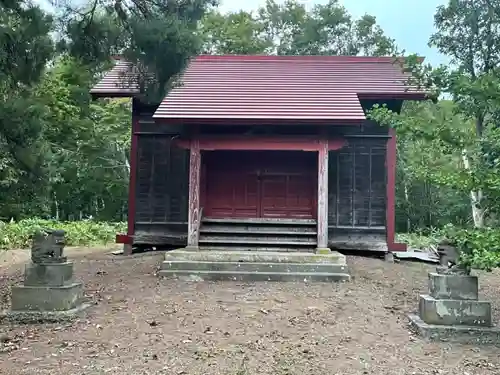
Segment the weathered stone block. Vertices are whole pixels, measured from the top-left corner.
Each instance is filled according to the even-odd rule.
[[[56,263],[40,264],[32,263],[27,265],[25,269],[25,275],[24,286],[63,286],[71,283],[73,278],[73,264],[70,262],[66,262],[62,263]]]
[[[420,296],[419,311],[420,316],[423,321],[428,324],[445,325],[458,325],[481,326],[492,327],[491,307],[490,303],[485,301],[469,300],[463,300],[443,299],[439,300],[427,295]]]
[[[316,248],[315,253],[318,254],[330,254],[332,252],[330,248]]]
[[[40,286],[16,286],[12,287],[11,307],[12,311],[56,311],[69,310],[78,306],[81,302],[83,295],[82,283],[72,283],[72,284],[61,286],[50,286],[46,287]]]
[[[418,316],[410,313],[409,317],[410,323],[413,328],[419,335],[424,337],[433,341],[441,341],[452,342],[470,345],[491,345],[500,346],[500,329],[494,326],[490,327],[468,326],[454,325],[456,326],[427,324]]]
[[[436,299],[445,299],[468,300],[478,300],[478,276],[462,275],[456,275],[450,274],[448,275],[436,273],[429,273],[429,291],[431,296]]]

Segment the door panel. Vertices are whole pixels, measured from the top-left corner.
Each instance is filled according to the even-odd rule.
[[[316,184],[316,162],[315,153],[300,152],[217,151],[208,153],[205,159],[206,167],[204,186],[204,215],[209,217],[228,218],[312,218],[316,216],[315,210]]]
[[[207,182],[207,187],[206,194],[207,204],[205,210],[205,215],[211,217],[231,218],[258,217],[258,182],[255,174],[241,173],[228,175],[227,173],[212,173]]]
[[[310,175],[306,174],[298,174],[296,175],[264,175],[261,180],[261,217],[294,218],[298,218],[309,219],[314,217],[314,185]]]

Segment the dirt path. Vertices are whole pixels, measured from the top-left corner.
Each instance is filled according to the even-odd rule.
[[[69,375],[118,374],[123,375],[166,374],[172,375],[217,374],[242,375],[259,374],[288,375],[359,374],[388,375],[433,374],[498,375],[500,371],[499,349],[424,342],[410,333],[405,314],[417,307],[418,295],[426,289],[428,266],[413,263],[389,264],[378,260],[352,257],[348,259],[354,282],[343,284],[266,283],[202,283],[159,279],[153,274],[161,260],[160,252],[126,257],[119,257],[97,252],[75,259],[77,277],[84,282],[88,294],[96,303],[85,317],[72,325],[0,326],[5,336],[19,348],[0,355],[0,374],[65,374]],[[485,297],[495,302],[500,301],[499,273],[481,276],[481,289],[488,292]],[[20,279],[20,271],[4,279],[2,305],[6,305],[6,284]],[[494,304],[495,317],[498,322],[498,305]]]

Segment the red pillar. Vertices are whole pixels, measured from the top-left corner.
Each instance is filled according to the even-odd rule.
[[[132,248],[135,225],[136,197],[137,160],[138,144],[138,137],[137,133],[139,129],[139,121],[134,116],[132,119],[131,142],[129,161],[129,165],[130,169],[129,178],[128,204],[127,223],[127,236],[117,235],[117,243],[123,243],[124,256],[132,254]]]
[[[198,249],[198,229],[201,218],[199,217],[200,211],[200,180],[201,158],[199,140],[192,140],[190,148],[189,177],[189,193],[188,216],[188,228],[187,249]]]
[[[329,252],[328,243],[328,164],[329,146],[327,138],[320,140],[318,155],[318,202],[317,206],[318,210],[317,219],[317,252]]]
[[[390,137],[387,143],[386,163],[387,173],[387,180],[386,219],[387,245],[389,251],[406,251],[407,247],[406,244],[395,242],[395,199],[396,177],[397,142],[396,133],[395,129],[389,128],[389,135]]]

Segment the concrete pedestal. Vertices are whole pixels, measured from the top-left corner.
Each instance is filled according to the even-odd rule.
[[[77,307],[81,302],[83,295],[82,283],[73,283],[68,285],[43,287],[37,286],[18,286],[12,287],[11,308],[14,311],[59,311],[70,310]]]
[[[487,301],[480,301],[478,297],[478,276],[451,274],[429,273],[429,295],[421,295],[420,298],[418,315],[413,314],[409,316],[411,324],[415,327],[418,333],[428,338],[470,343],[479,343],[500,344],[500,330],[492,326],[491,303]]]
[[[427,295],[420,296],[419,310],[419,314],[422,320],[428,324],[449,325],[460,325],[481,326],[492,327],[491,306],[490,302],[482,301],[443,299],[436,299]]]
[[[4,319],[11,320],[18,322],[28,322],[51,321],[67,320],[75,317],[77,313],[90,306],[83,301],[83,288],[81,283],[73,281],[73,262],[64,262],[62,263],[54,263],[38,264],[32,263],[26,266],[25,271],[25,277],[23,285],[12,287],[11,306],[11,310],[5,312],[0,316]]]

